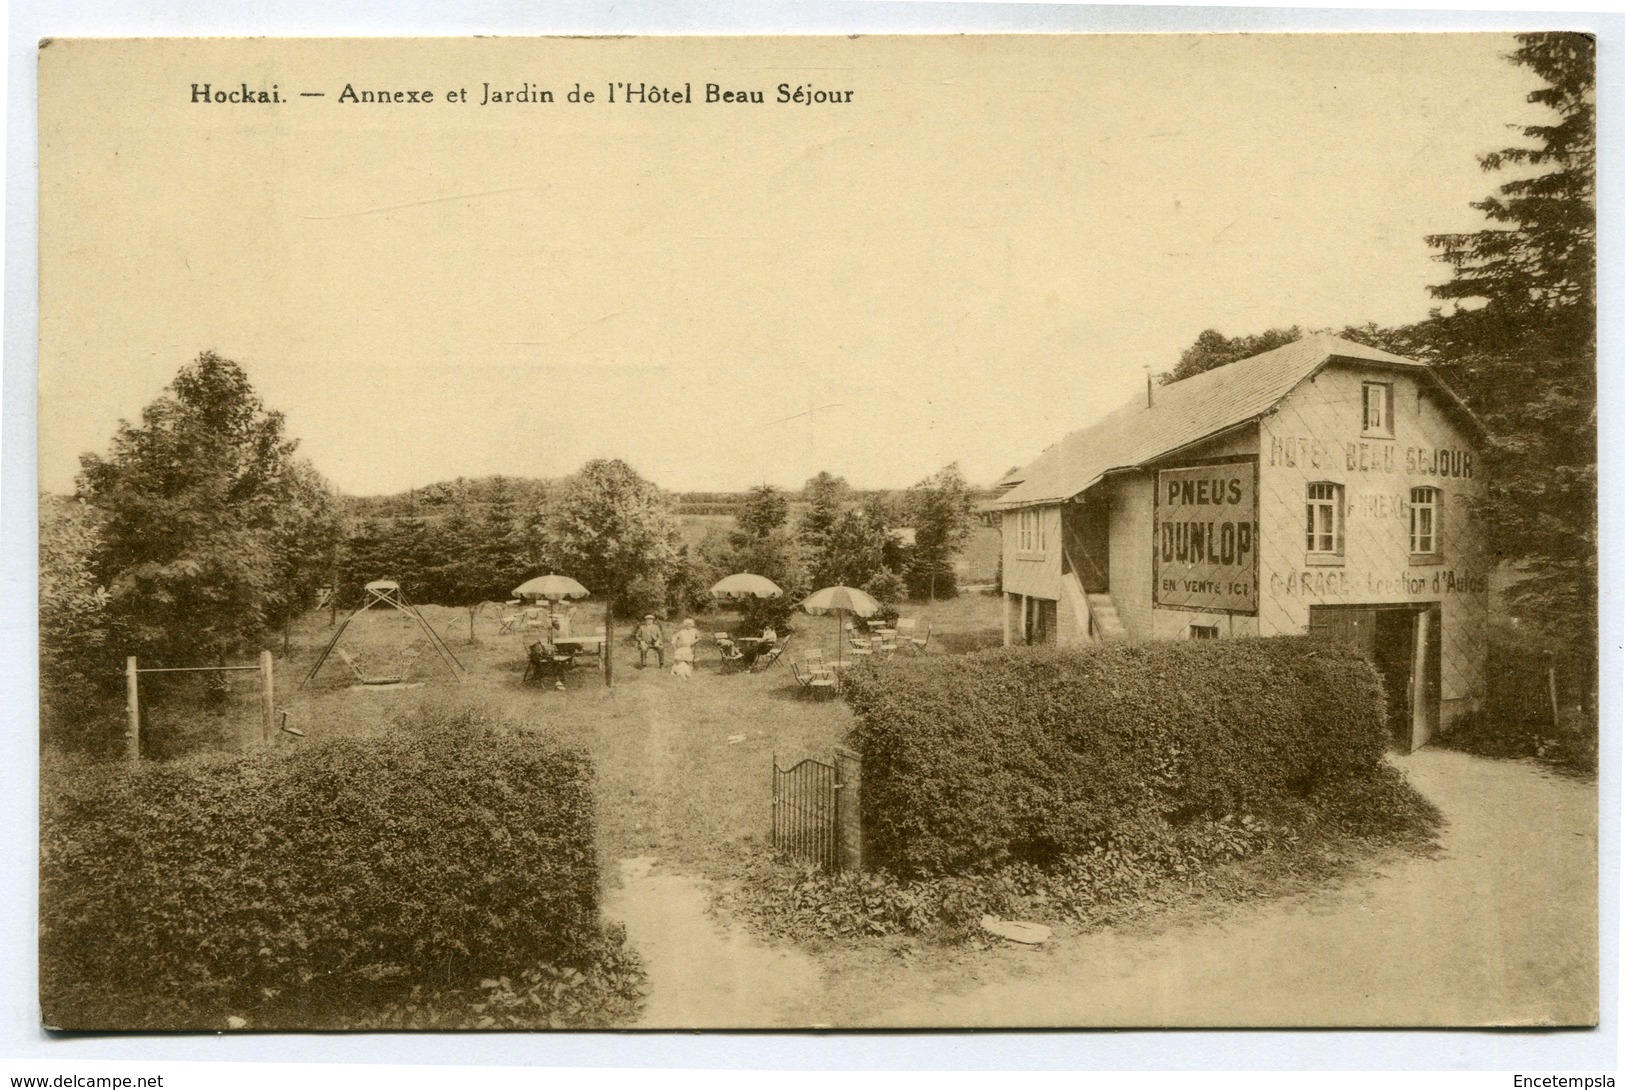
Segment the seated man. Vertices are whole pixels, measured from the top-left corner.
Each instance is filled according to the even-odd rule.
[[[659,665],[663,668],[664,662],[663,630],[653,614],[648,614],[634,631],[634,638],[640,657],[639,667],[645,666],[647,654],[652,649],[656,654]]]
[[[777,641],[777,633],[770,623],[765,625],[760,635],[756,640],[745,645],[746,660],[744,665],[746,669],[753,669],[759,656],[766,654],[774,647]]]

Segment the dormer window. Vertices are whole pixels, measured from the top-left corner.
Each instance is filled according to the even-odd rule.
[[[1392,438],[1394,434],[1393,423],[1393,385],[1388,383],[1366,382],[1363,386],[1363,412],[1362,435],[1370,437]]]

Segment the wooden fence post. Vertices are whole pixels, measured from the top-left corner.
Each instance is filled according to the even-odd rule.
[[[1562,725],[1554,654],[1548,653],[1547,657],[1548,665],[1546,673],[1549,700],[1551,708],[1554,731],[1560,731]]]
[[[274,729],[274,670],[272,653],[268,650],[263,650],[260,654],[260,669],[262,680],[262,743],[268,745],[272,737]]]
[[[138,762],[140,754],[140,736],[138,670],[137,659],[134,655],[126,658],[126,688],[127,710],[126,750],[128,759],[132,762]]]
[[[861,814],[861,757],[857,752],[838,746],[834,755],[836,791],[836,835],[838,870],[855,873],[863,871],[864,860]]]

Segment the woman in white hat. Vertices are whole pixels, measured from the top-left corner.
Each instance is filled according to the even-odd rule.
[[[674,665],[672,671],[674,675],[686,679],[692,677],[696,645],[699,639],[699,634],[693,619],[685,619],[674,637]]]

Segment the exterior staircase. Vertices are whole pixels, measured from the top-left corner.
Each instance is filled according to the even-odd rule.
[[[1093,593],[1085,595],[1095,636],[1103,643],[1124,642],[1129,639],[1129,635],[1119,615],[1116,607],[1109,593]]]

